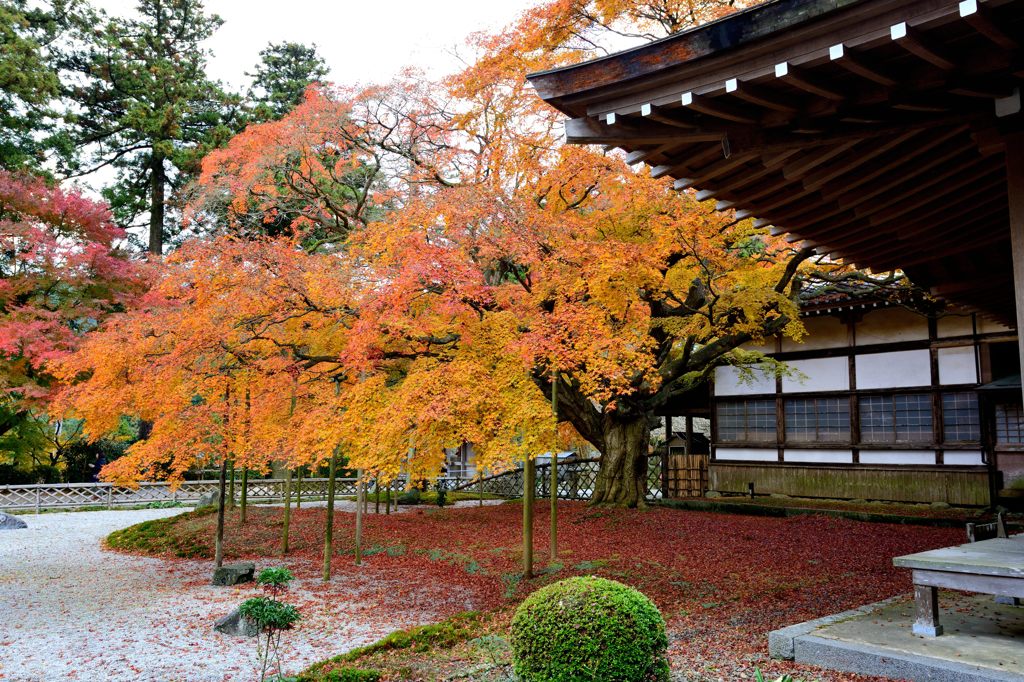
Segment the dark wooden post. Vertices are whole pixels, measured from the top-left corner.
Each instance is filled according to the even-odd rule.
[[[1019,354],[1024,368],[1024,292],[1024,131],[1017,131],[1004,136],[1009,212],[1009,222],[1011,241]]]
[[[670,461],[669,457],[670,451],[669,444],[672,437],[672,416],[666,414],[664,421],[666,437],[665,442],[661,465],[661,476],[662,500],[671,496],[670,486]]]

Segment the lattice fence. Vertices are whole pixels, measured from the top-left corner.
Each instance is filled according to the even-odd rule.
[[[159,502],[195,503],[202,495],[218,490],[218,480],[184,481],[174,490],[167,482],[141,482],[137,488],[124,487],[106,483],[49,484],[0,486],[0,509],[16,510],[61,508],[133,506]],[[285,481],[281,479],[249,479],[246,499],[256,502],[283,502]],[[327,497],[328,479],[320,478],[298,479],[292,478],[292,499],[322,499]],[[357,491],[357,478],[336,478],[336,497],[355,496]],[[467,481],[462,478],[441,478],[447,488],[452,489]],[[400,479],[389,484],[395,492],[406,489],[406,480]],[[241,496],[241,480],[235,480],[235,498]],[[385,485],[374,486],[371,480],[367,488],[385,490]]]
[[[599,469],[599,460],[595,458],[559,463],[557,471],[558,489],[557,494],[559,499],[576,500],[589,500],[593,494]],[[513,470],[460,485],[457,489],[476,491],[481,489],[485,492],[512,499],[522,497],[524,488],[523,471],[520,467]],[[661,455],[648,456],[647,499],[660,499],[662,495],[662,474]],[[541,497],[550,497],[550,464],[539,464],[536,468],[536,496]]]

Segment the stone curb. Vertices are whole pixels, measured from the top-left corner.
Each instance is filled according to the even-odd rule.
[[[817,619],[800,623],[772,631],[768,634],[769,652],[771,658],[790,660],[795,659],[795,638],[808,635],[819,628],[866,614],[895,602],[906,599],[906,595],[901,595],[846,611]]]

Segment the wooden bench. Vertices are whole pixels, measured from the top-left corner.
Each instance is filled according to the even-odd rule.
[[[893,558],[894,566],[912,569],[916,612],[913,633],[932,638],[941,635],[937,594],[938,587],[989,594],[1010,598],[1024,598],[1024,535],[1010,538],[996,538]]]

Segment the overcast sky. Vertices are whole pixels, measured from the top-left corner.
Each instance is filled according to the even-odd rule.
[[[463,42],[470,33],[481,30],[498,30],[514,20],[524,9],[539,4],[542,0],[287,0],[206,0],[207,12],[219,14],[225,23],[208,43],[213,55],[209,67],[210,75],[237,88],[245,84],[243,72],[251,71],[258,59],[258,52],[270,42],[291,41],[316,44],[331,70],[331,80],[340,84],[373,83],[387,80],[405,66],[416,65],[436,75],[455,71],[458,67],[455,51],[465,52]],[[113,15],[126,15],[134,11],[135,0],[93,0],[93,4]]]

